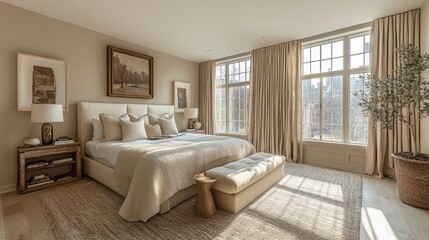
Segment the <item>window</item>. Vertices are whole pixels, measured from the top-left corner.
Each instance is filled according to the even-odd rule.
[[[307,139],[325,141],[363,144],[367,142],[367,134],[368,130],[367,119],[362,112],[358,104],[360,100],[352,94],[360,90],[369,91],[365,89],[363,82],[358,75],[368,74],[370,63],[370,37],[368,32],[363,32],[357,34],[349,35],[321,42],[310,44],[304,44],[302,48],[302,116],[303,138]]]
[[[215,87],[215,125],[216,133],[239,134],[247,134],[248,122],[249,96],[250,70],[250,57],[246,57],[244,58],[227,61],[216,64]]]

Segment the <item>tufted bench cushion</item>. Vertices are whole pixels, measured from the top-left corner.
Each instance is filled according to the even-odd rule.
[[[255,199],[278,181],[284,176],[284,164],[285,158],[282,156],[259,152],[240,160],[227,164],[223,166],[214,168],[207,171],[205,175],[218,179],[212,187],[214,197],[217,206],[225,210],[236,213]]]

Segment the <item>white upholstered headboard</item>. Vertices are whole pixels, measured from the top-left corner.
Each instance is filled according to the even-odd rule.
[[[86,155],[85,148],[86,143],[92,139],[92,134],[93,130],[92,125],[92,118],[99,118],[99,114],[102,113],[113,115],[118,117],[126,113],[132,113],[139,116],[149,113],[156,115],[160,115],[166,113],[174,114],[174,105],[161,105],[139,104],[113,103],[82,102],[79,102],[77,110],[77,136],[78,140],[81,144],[81,151],[82,155]]]

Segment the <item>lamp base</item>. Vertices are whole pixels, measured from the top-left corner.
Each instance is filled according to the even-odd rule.
[[[44,145],[48,144],[52,144],[53,142],[53,126],[49,123],[44,123],[41,128],[42,140],[42,144]]]

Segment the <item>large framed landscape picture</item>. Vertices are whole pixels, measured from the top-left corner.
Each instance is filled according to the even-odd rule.
[[[118,97],[137,98],[150,99],[154,97],[153,74],[153,57],[148,56],[143,54],[130,51],[110,46],[107,46],[107,67],[108,71],[107,74],[108,96]]]
[[[31,104],[62,104],[64,111],[67,111],[68,104],[67,103],[67,63],[62,60],[55,59],[37,56],[21,53],[17,53],[17,111],[31,111]]]

